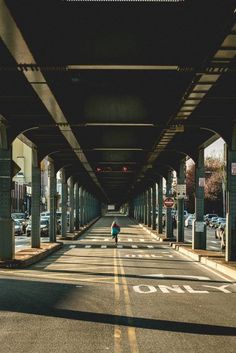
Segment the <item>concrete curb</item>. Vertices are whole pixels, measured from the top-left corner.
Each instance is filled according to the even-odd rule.
[[[187,249],[186,246],[182,246],[179,244],[174,244],[174,243],[170,246],[174,249],[187,256],[195,261],[215,270],[236,280],[236,264],[232,262],[232,266],[230,265],[231,263],[228,264],[224,262],[225,261],[218,258],[211,259],[211,258],[195,252],[191,249]]]
[[[174,238],[167,238],[167,237],[163,235],[161,236],[162,235],[158,235],[154,233],[153,232],[153,231],[149,229],[142,224],[138,223],[139,226],[151,235],[152,235],[152,237],[159,241],[164,242],[169,242],[174,241],[176,240],[175,236]]]
[[[41,243],[41,248],[30,248],[18,251],[16,254],[15,259],[2,261],[0,263],[0,268],[24,268],[29,266],[45,258],[54,252],[57,251],[63,247],[63,243],[43,243],[42,245]]]
[[[161,236],[154,233],[152,231],[142,224],[137,222],[137,224],[154,238],[159,241],[164,242],[169,241],[170,245],[174,250],[178,251],[184,255],[187,256],[195,261],[200,263],[221,273],[230,277],[231,278],[236,280],[236,263],[234,262],[229,263],[225,263],[224,258],[220,259],[220,257],[215,256],[214,259],[206,255],[199,253],[202,251],[200,250],[192,250],[191,245],[183,245],[183,243],[176,243],[176,238],[166,238],[165,236]]]
[[[67,233],[67,236],[65,237],[58,237],[59,240],[72,240],[70,241],[76,240],[83,234],[93,225],[101,218],[100,216],[94,219],[84,227],[80,230],[78,232],[72,233]]]

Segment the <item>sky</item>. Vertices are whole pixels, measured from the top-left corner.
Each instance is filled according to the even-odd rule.
[[[212,144],[205,149],[205,157],[212,156],[212,157],[223,158],[224,144],[225,143],[223,139],[221,138],[220,138],[217,140]]]

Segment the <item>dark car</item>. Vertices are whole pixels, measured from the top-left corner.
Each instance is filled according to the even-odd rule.
[[[206,225],[209,225],[210,222],[213,217],[218,217],[218,215],[216,214],[206,214],[204,217],[204,219],[206,223]]]
[[[40,221],[40,235],[43,236],[48,237],[49,235],[49,221],[45,219],[41,220]],[[30,222],[27,227],[27,236],[30,236],[31,234],[31,222]]]

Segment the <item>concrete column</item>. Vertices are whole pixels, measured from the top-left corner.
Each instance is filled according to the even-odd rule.
[[[152,208],[151,203],[151,188],[149,187],[147,191],[147,223],[148,227],[151,227],[152,224],[151,219],[151,212]]]
[[[144,195],[144,223],[146,226],[148,222],[147,217],[147,190],[145,190]]]
[[[226,261],[236,261],[236,177],[235,173],[236,157],[236,124],[233,129],[232,142],[231,146],[227,148],[226,154],[227,166],[227,173],[226,206],[226,247],[225,249]]]
[[[41,175],[40,164],[38,160],[38,152],[36,148],[32,148],[32,178],[31,199],[32,197],[31,206],[31,247],[34,248],[40,248],[40,209],[41,187]]]
[[[167,238],[171,238],[173,237],[173,233],[172,216],[172,208],[168,207],[166,209],[166,236]],[[172,172],[173,171],[169,170],[167,175],[166,186],[166,196],[168,197],[172,197]]]
[[[192,249],[206,249],[206,227],[204,223],[204,187],[205,179],[204,156],[204,149],[200,149],[199,152],[198,158],[195,169],[195,210],[196,218],[193,223],[192,230]]]
[[[14,259],[15,253],[15,249],[14,226],[13,221],[11,217],[11,195],[12,173],[12,156],[11,149],[8,144],[7,137],[7,133],[6,128],[5,121],[0,115],[0,260],[9,260]]]
[[[158,233],[161,234],[163,233],[163,214],[162,216],[163,210],[163,179],[161,175],[158,180]]]
[[[63,167],[61,170],[61,206],[62,212],[61,223],[61,235],[64,239],[66,237],[68,225],[67,227],[68,220],[67,217],[67,207],[68,195],[68,191],[65,173],[65,171]]]
[[[177,220],[177,242],[184,242],[184,196],[180,198],[181,197],[177,195],[177,213],[178,211]],[[185,159],[184,159],[180,161],[180,163],[177,176],[177,184],[180,185],[185,185]]]
[[[49,197],[50,201],[49,206],[50,215],[49,226],[49,234],[50,242],[56,242],[56,175],[55,171],[54,162],[52,161],[50,161],[49,166]]]
[[[83,188],[82,185],[79,189],[79,198],[80,202],[79,200],[80,206],[80,226],[82,226],[83,228],[84,224],[84,209],[83,194]]]
[[[72,176],[68,179],[69,193],[69,200],[70,218],[69,229],[70,233],[73,233],[74,231],[74,185],[73,178]]]
[[[155,230],[156,230],[156,183],[154,183],[152,187],[152,229]]]
[[[77,181],[75,184],[75,229],[78,230],[79,230],[80,226],[79,211],[80,213],[79,192],[79,186]]]

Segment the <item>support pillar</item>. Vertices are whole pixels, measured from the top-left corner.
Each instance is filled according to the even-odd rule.
[[[36,148],[32,148],[32,182],[31,195],[32,199],[31,208],[31,247],[34,248],[40,248],[40,210],[41,188],[41,175],[40,164],[38,160],[38,152]]]
[[[166,210],[166,237],[169,238],[173,238],[173,230],[172,213],[172,209],[171,207],[167,207]],[[168,197],[172,197],[172,172],[173,171],[169,170],[167,175],[166,186],[166,196]]]
[[[156,230],[156,183],[154,183],[152,187],[152,229],[155,230]]]
[[[236,153],[236,124],[233,129],[232,141],[231,148],[228,148],[226,152],[227,152],[226,161],[227,159],[227,176],[226,197],[226,244],[225,251],[226,261],[236,261],[236,177],[235,173]]]
[[[80,206],[80,226],[83,227],[84,225],[84,209],[83,194],[83,189],[82,185],[79,189],[79,198],[80,202],[79,200]]]
[[[61,221],[61,234],[62,238],[64,238],[66,237],[68,225],[67,226],[68,221],[67,214],[67,202],[68,198],[67,185],[65,173],[65,171],[63,167],[61,170],[61,208],[62,212]]]
[[[52,161],[50,161],[49,168],[49,196],[50,200],[49,209],[50,213],[49,226],[49,234],[50,242],[56,242],[56,175],[55,171],[54,162]]]
[[[198,159],[196,164],[195,173],[195,210],[196,218],[193,222],[192,229],[192,249],[206,249],[206,226],[204,223],[204,185],[205,179],[204,156],[204,148],[199,151]]]
[[[158,233],[161,234],[163,233],[163,180],[162,176],[160,176],[158,182]]]
[[[147,223],[148,227],[151,227],[152,222],[151,221],[151,209],[152,211],[151,202],[151,188],[149,187],[147,191]]]
[[[147,225],[147,221],[148,223],[147,218],[147,190],[145,190],[144,195],[144,225]]]
[[[77,181],[75,184],[75,229],[78,230],[79,230],[80,226],[80,221],[79,216],[80,212],[79,193],[79,186]]]
[[[178,211],[177,220],[177,242],[184,242],[184,195],[178,196],[177,194],[177,213]],[[177,176],[177,184],[180,185],[185,185],[185,159],[184,159],[180,161],[180,163],[179,168]]]
[[[7,140],[7,133],[5,124],[5,120],[0,116],[0,231],[0,260],[10,260],[14,259],[15,253],[15,249],[14,226],[13,221],[11,217],[11,195],[12,173],[12,156],[11,149],[8,145]]]
[[[69,229],[70,233],[73,233],[74,231],[74,188],[73,177],[71,176],[68,181],[69,190],[69,194],[70,216]]]

